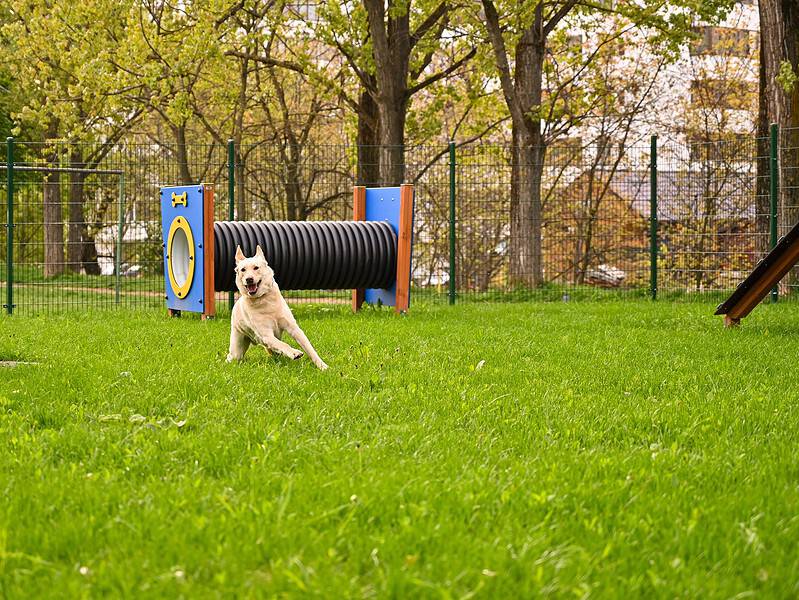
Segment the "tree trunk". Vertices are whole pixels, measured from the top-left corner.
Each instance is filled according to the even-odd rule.
[[[379,133],[379,119],[378,108],[370,91],[363,89],[360,95],[358,106],[357,148],[358,156],[356,179],[357,185],[366,186],[377,186],[380,182],[379,146],[380,142]]]
[[[245,193],[246,195],[246,183],[245,179],[246,173],[243,156],[240,151],[241,144],[237,143],[235,149],[235,163],[234,167],[235,187],[235,211],[237,220],[248,220],[248,214]]]
[[[179,176],[181,185],[190,185],[195,183],[194,179],[191,174],[189,167],[188,150],[186,140],[186,133],[185,124],[178,126],[173,126],[173,130],[175,134],[176,146],[176,156],[178,164]]]
[[[62,210],[62,203],[59,173],[48,172],[44,179],[43,207],[44,247],[44,277],[52,277],[62,274],[64,269],[64,228]],[[57,155],[53,154],[48,162],[53,167],[58,166]]]
[[[380,130],[380,174],[381,184],[385,186],[398,186],[405,182],[404,139],[404,129],[406,114],[406,108],[404,100],[389,101],[381,103],[379,124]]]
[[[799,70],[799,8],[794,0],[760,0],[759,5],[761,36],[760,105],[758,115],[758,133],[766,132],[770,123],[777,123],[781,129],[780,144],[780,167],[779,184],[780,190],[778,220],[780,228],[784,230],[794,225],[799,219],[799,171],[794,166],[799,160],[799,128],[799,113],[799,84],[790,93],[782,87],[777,79],[783,61],[789,62],[795,73]],[[768,172],[764,165],[758,164],[758,175]],[[791,273],[789,283],[794,285],[797,281],[797,276]],[[760,187],[769,183],[767,178],[759,177],[763,182]]]
[[[516,107],[511,110],[513,121],[513,143],[518,147],[514,152],[514,168],[517,173],[512,172],[511,237],[511,282],[512,286],[537,287],[543,283],[542,247],[541,240],[542,227],[541,188],[545,154],[545,148],[540,117],[537,113],[542,99],[543,66],[546,41],[542,32],[543,7],[538,5],[533,25],[523,33],[515,47],[516,61],[514,71]],[[513,239],[516,234],[520,239]]]
[[[302,199],[302,192],[299,174],[300,150],[297,144],[291,140],[287,141],[288,149],[286,155],[284,190],[286,194],[286,219],[292,221],[301,220],[305,220],[305,212]]]
[[[100,275],[101,273],[97,255],[94,237],[88,234],[88,230],[84,225],[84,233],[81,246],[82,248],[81,258],[80,259],[86,274],[91,275]]]
[[[69,177],[70,181],[69,188],[67,238],[67,266],[69,270],[79,273],[82,267],[83,243],[86,226],[83,214],[83,197],[85,173],[70,173]],[[82,168],[84,165],[80,146],[73,146],[70,155],[70,168]]]
[[[514,125],[512,140],[512,158],[510,212],[509,269],[510,284],[514,287],[535,287],[543,283],[541,231],[541,185],[545,148],[541,145],[540,134],[537,145],[527,130],[519,132]]]
[[[760,36],[760,45],[759,86],[758,96],[759,100],[756,135],[756,194],[755,198],[756,208],[755,226],[756,242],[755,252],[758,258],[766,255],[770,249],[770,187],[769,130],[768,99],[766,81],[766,69],[765,60],[761,57],[765,55],[763,36]]]
[[[367,11],[370,35],[372,39],[375,68],[376,93],[374,99],[377,106],[379,118],[380,159],[380,179],[382,185],[392,186],[404,183],[405,175],[404,152],[404,127],[406,118],[409,70],[411,47],[410,23],[409,18],[410,2],[405,6],[405,10],[392,14],[398,8],[389,4],[388,20],[386,17],[386,6],[383,0],[363,0]]]
[[[780,159],[781,177],[781,199],[784,216],[783,224],[785,229],[792,227],[799,221],[799,154],[799,83],[795,83],[792,90],[788,92],[783,90],[786,96],[786,115],[781,143]],[[799,75],[799,3],[795,0],[782,0],[782,7],[785,38],[783,45],[784,53],[783,59],[789,62],[794,73]],[[799,278],[794,272],[791,283],[796,283]]]

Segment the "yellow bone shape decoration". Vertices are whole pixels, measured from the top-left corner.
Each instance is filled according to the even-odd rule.
[[[172,208],[181,203],[184,207],[187,207],[187,192],[184,192],[180,195],[178,195],[174,192],[171,193]]]

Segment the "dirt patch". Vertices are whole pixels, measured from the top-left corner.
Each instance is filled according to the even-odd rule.
[[[28,365],[38,365],[41,363],[35,362],[26,361],[6,360],[0,360],[0,368],[6,367],[11,368]]]

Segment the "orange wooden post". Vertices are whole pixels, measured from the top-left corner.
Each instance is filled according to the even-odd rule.
[[[395,312],[400,313],[408,312],[410,295],[412,224],[413,218],[413,186],[409,184],[402,184],[400,192],[400,218],[398,236],[396,293]]]
[[[203,223],[204,273],[204,291],[202,320],[215,317],[215,288],[214,265],[214,189],[212,184],[203,184],[204,193],[203,202]]]
[[[353,221],[364,221],[366,217],[366,188],[363,186],[355,186],[353,189]],[[352,290],[352,308],[353,312],[359,311],[364,301],[365,295],[365,289],[361,288]]]

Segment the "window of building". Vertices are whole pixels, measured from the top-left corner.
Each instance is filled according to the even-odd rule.
[[[573,51],[578,52],[582,50],[583,38],[582,34],[577,34],[573,35],[567,35],[566,40],[566,44],[569,49]]]
[[[706,27],[694,27],[694,31],[699,37],[691,44],[691,55],[697,55],[750,56],[749,32],[745,30],[721,27]]]
[[[284,9],[286,13],[296,18],[300,18],[304,20],[314,22],[318,20],[318,15],[317,10],[320,3],[316,0],[300,0],[296,1],[291,1],[286,4]]]

